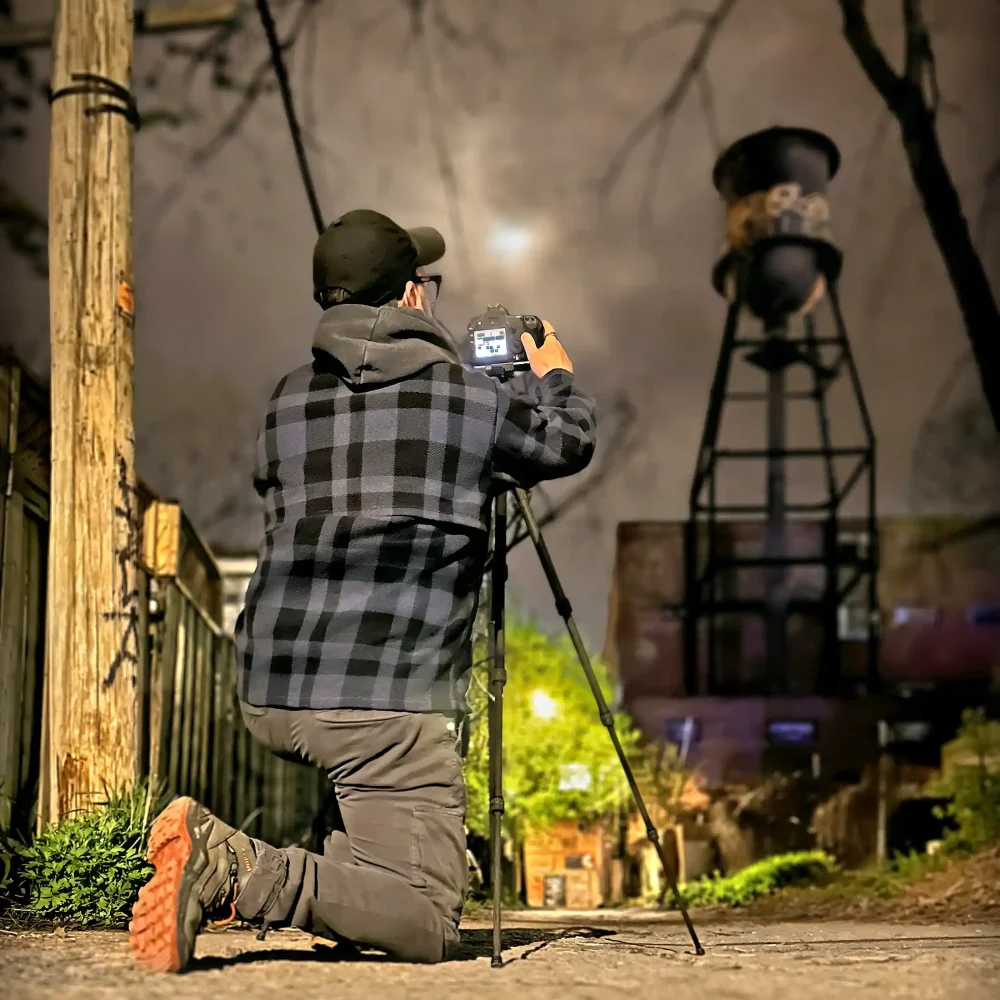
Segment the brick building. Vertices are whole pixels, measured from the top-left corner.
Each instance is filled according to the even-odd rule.
[[[616,561],[611,590],[606,658],[618,677],[623,705],[649,739],[688,744],[688,758],[711,784],[751,783],[765,773],[795,767],[840,780],[855,780],[877,755],[878,720],[891,720],[894,741],[913,757],[932,764],[941,745],[953,735],[963,708],[983,703],[995,695],[1000,679],[1000,517],[977,522],[937,519],[887,518],[880,522],[878,690],[872,690],[865,675],[869,620],[861,594],[839,608],[840,669],[835,693],[818,695],[819,627],[809,620],[790,621],[787,694],[770,698],[760,686],[765,652],[763,624],[747,617],[720,622],[721,671],[713,690],[707,690],[702,669],[696,690],[686,689],[682,633],[684,592],[683,523],[641,522],[619,524]],[[725,527],[728,543],[734,551],[759,544],[760,522],[729,522]],[[789,525],[791,544],[802,549],[822,545],[822,525],[799,520]],[[797,567],[792,588],[807,596],[822,586],[821,569]],[[866,546],[862,527],[844,523],[840,545]],[[747,597],[763,584],[750,573],[734,585]]]

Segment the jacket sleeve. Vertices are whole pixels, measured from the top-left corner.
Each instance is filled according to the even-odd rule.
[[[493,463],[495,471],[509,475],[526,489],[541,481],[569,476],[584,470],[591,460],[596,446],[596,407],[594,401],[575,387],[573,374],[558,368],[534,382],[529,393],[515,395],[504,386],[498,386],[498,408]]]

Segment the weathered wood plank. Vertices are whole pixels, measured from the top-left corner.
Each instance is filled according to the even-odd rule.
[[[12,360],[4,358],[4,363],[0,365],[0,588],[4,577],[3,562],[3,549],[5,536],[6,504],[13,467],[13,456],[16,450],[16,433],[20,374],[20,370]]]
[[[180,735],[180,768],[178,778],[177,791],[182,794],[189,794],[191,787],[191,768],[193,748],[193,730],[194,700],[197,681],[193,655],[195,639],[196,614],[192,606],[186,602],[184,609],[185,634],[183,655],[185,664],[185,673],[182,706],[182,725]]]
[[[187,792],[200,800],[202,793],[198,783],[202,750],[201,712],[203,703],[203,694],[206,680],[201,659],[201,642],[203,627],[198,619],[194,617],[191,627],[191,663],[193,671],[193,682],[189,728],[191,755],[190,755]]]
[[[232,739],[231,713],[229,709],[232,696],[230,658],[228,654],[231,643],[226,637],[215,637],[213,657],[217,665],[214,710],[215,726],[213,752],[213,807],[221,816],[231,815],[229,789],[231,781]]]
[[[171,793],[179,793],[181,786],[184,742],[186,738],[185,725],[185,694],[190,672],[186,655],[187,645],[187,623],[188,619],[185,602],[178,600],[176,606],[176,614],[177,622],[175,630],[174,687],[173,712],[169,750],[169,768],[167,774],[168,786]]]
[[[37,800],[41,761],[44,659],[46,566],[47,544],[47,524],[26,513],[25,519],[26,563],[30,568],[26,591],[24,630],[24,684],[21,707],[22,715],[20,786],[16,809],[18,821],[25,830],[33,806]]]
[[[20,788],[21,744],[25,671],[25,609],[32,568],[27,563],[27,547],[25,537],[25,521],[22,498],[14,493],[6,503],[3,560],[3,576],[5,584],[0,591],[0,827],[9,825]]]
[[[149,576],[144,570],[137,569],[136,580],[138,615],[137,629],[138,635],[138,656],[139,662],[136,674],[137,719],[135,776],[140,782],[148,779],[151,768],[151,721],[153,692],[151,679],[152,659],[149,620]]]
[[[199,759],[198,780],[199,794],[202,801],[209,801],[211,790],[209,765],[212,748],[212,734],[214,717],[213,710],[215,698],[215,666],[212,650],[214,635],[202,624],[200,630],[198,649],[198,664],[203,677],[203,684],[200,696],[199,711]]]
[[[150,778],[158,785],[170,783],[170,769],[174,736],[177,666],[178,632],[180,601],[175,589],[160,583],[158,599],[163,617],[157,626],[155,647],[156,671],[159,675],[159,713],[156,721],[151,723],[153,729],[151,755],[156,765]]]

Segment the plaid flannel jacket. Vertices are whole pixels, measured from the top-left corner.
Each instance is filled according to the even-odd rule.
[[[487,551],[493,473],[507,473],[527,488],[541,481],[574,474],[587,466],[595,446],[595,403],[576,388],[571,374],[557,370],[533,382],[533,397],[519,396],[492,379],[454,363],[435,363],[406,379],[359,390],[316,361],[285,376],[274,391],[259,439],[255,484],[264,504],[265,536],[236,631],[240,698],[253,705],[320,710],[339,708],[453,712],[464,708],[471,657],[471,638]]]

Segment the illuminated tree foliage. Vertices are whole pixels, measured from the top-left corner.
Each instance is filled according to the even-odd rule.
[[[527,828],[543,829],[561,820],[588,821],[626,806],[629,796],[627,783],[583,672],[568,638],[553,639],[531,623],[512,621],[506,631],[507,683],[504,694],[504,833],[516,842],[521,842]],[[468,794],[468,826],[472,832],[485,836],[489,830],[487,690],[489,672],[484,643],[477,648],[477,661],[469,694],[471,735],[466,767]],[[623,747],[632,759],[639,754],[640,735],[627,717],[616,714],[615,722]],[[606,697],[610,702],[612,688],[604,665],[593,664]]]

